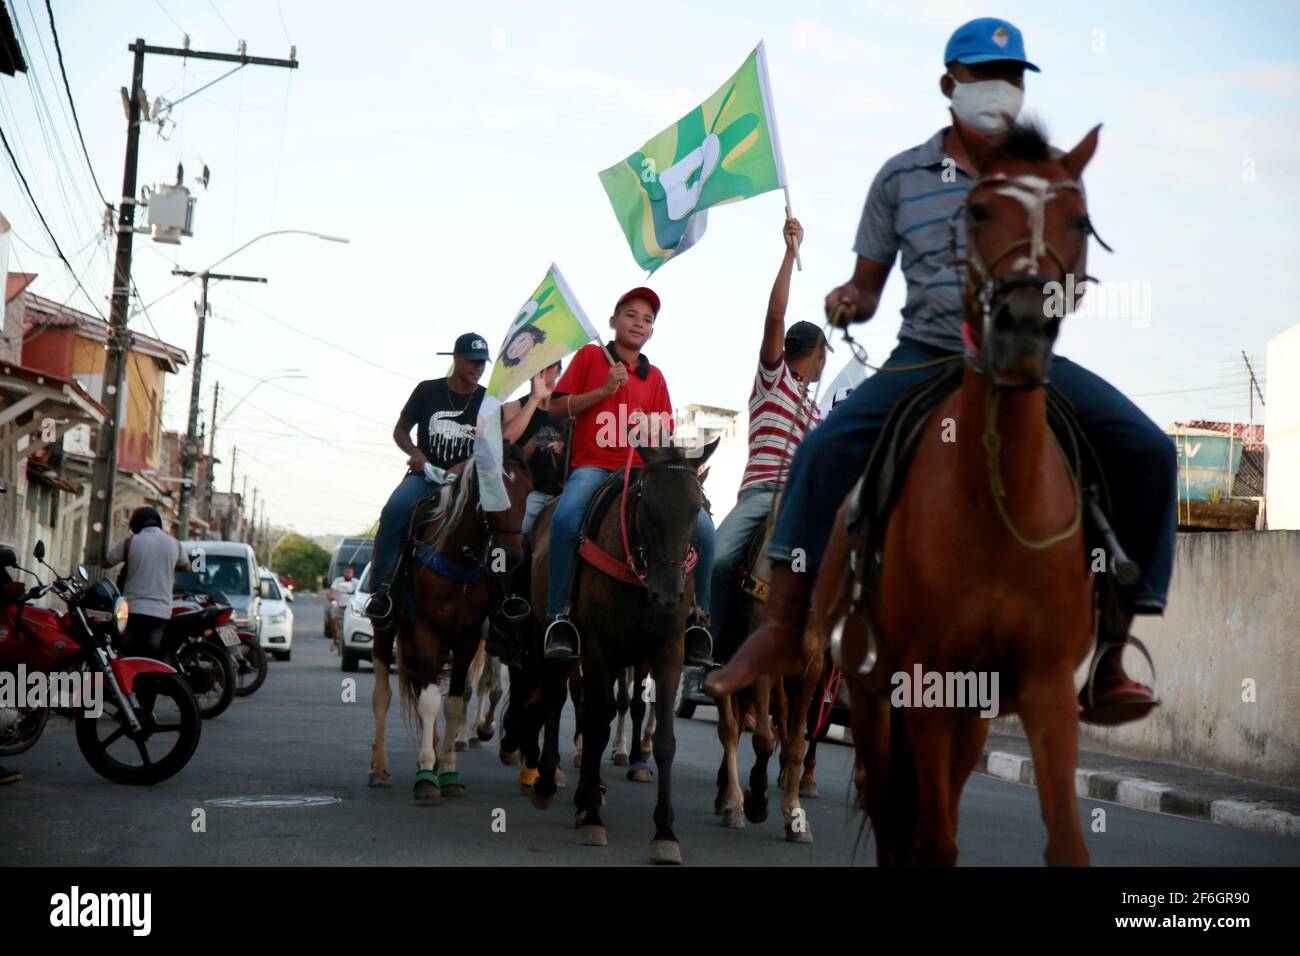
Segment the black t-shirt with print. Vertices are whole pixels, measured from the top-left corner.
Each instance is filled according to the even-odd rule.
[[[562,491],[564,460],[563,454],[558,455],[547,447],[551,443],[564,441],[566,420],[551,415],[545,410],[538,408],[533,413],[518,442],[521,447],[536,436],[537,444],[530,462],[530,471],[534,490],[547,494],[557,495]]]
[[[417,425],[417,446],[424,452],[431,464],[444,469],[468,459],[473,455],[473,443],[479,408],[486,390],[481,386],[477,386],[472,396],[451,391],[446,378],[423,381],[416,386],[401,413],[401,422]]]

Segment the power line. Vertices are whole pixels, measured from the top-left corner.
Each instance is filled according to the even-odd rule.
[[[77,134],[92,180],[99,195],[105,206],[112,208],[112,204],[106,199],[95,174],[84,139],[69,82],[67,77],[59,38],[55,24],[54,16],[50,0],[46,0],[46,6],[60,70]]]
[[[348,355],[352,359],[362,362],[388,374],[395,375],[408,381],[417,381],[407,374],[382,365],[359,354],[354,350],[292,325],[272,315],[254,304],[231,292],[226,293],[276,324],[280,325],[299,335]]]
[[[387,427],[383,421],[368,416],[342,406],[338,406],[302,392],[284,386],[272,380],[266,380],[265,383],[297,397],[316,403],[332,410],[342,412],[381,426]],[[209,357],[206,361],[228,371],[251,378],[257,378],[252,374],[217,361]]]
[[[83,285],[58,243],[44,215],[36,201],[26,178],[18,164],[7,138],[4,133],[0,128],[0,141],[3,145],[12,165],[22,184],[56,252],[93,309],[104,320],[103,314]]]

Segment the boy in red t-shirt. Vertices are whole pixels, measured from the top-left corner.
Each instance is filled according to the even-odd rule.
[[[574,419],[571,472],[555,509],[550,526],[547,609],[544,657],[556,660],[575,659],[579,651],[578,632],[569,618],[568,600],[581,523],[592,497],[610,474],[624,468],[628,460],[627,427],[648,416],[651,429],[671,430],[672,408],[664,376],[640,351],[652,334],[660,303],[657,295],[648,288],[636,288],[621,296],[609,321],[615,339],[604,348],[592,342],[580,349],[552,393],[551,414]],[[712,640],[707,629],[715,530],[707,512],[701,508],[695,542],[699,555],[694,575],[696,595],[686,634],[685,658],[690,663],[712,664]],[[641,464],[640,454],[633,452],[633,465]]]

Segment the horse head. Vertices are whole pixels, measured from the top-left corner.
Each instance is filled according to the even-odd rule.
[[[1096,150],[1100,126],[1093,128],[1069,153],[1054,157],[1042,129],[1030,122],[1014,123],[1002,141],[994,146],[982,140],[968,145],[975,165],[983,172],[970,189],[962,211],[966,257],[955,261],[966,266],[963,308],[969,358],[975,370],[1000,387],[1031,388],[1045,383],[1061,319],[1072,310],[1084,282],[1088,236],[1093,234],[1081,185],[1081,174]],[[955,221],[951,241],[955,248]]]
[[[633,522],[635,529],[634,559],[645,571],[644,583],[652,605],[659,611],[674,611],[680,606],[685,586],[685,561],[697,526],[698,514],[703,503],[703,492],[698,472],[715,450],[720,441],[716,439],[694,455],[680,447],[640,447],[643,462]]]

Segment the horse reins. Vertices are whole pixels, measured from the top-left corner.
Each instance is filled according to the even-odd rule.
[[[624,468],[623,487],[619,511],[624,558],[629,569],[643,587],[646,583],[649,563],[673,565],[681,567],[683,579],[693,568],[698,560],[698,554],[693,545],[688,545],[687,552],[682,561],[649,556],[643,545],[632,546],[627,517],[627,503],[631,488],[632,463],[637,448],[629,443],[627,460]],[[644,485],[644,475],[652,468],[663,471],[676,470],[688,472],[692,470],[688,464],[658,463],[653,465],[644,463],[637,484],[637,502],[633,517],[633,523],[640,526],[640,510],[644,497],[641,491]],[[647,566],[644,571],[637,564],[638,556],[642,566]]]

